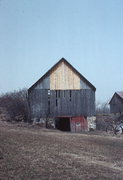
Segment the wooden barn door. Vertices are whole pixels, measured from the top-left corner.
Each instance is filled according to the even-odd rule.
[[[72,117],[71,120],[71,132],[79,132],[86,131],[88,128],[87,119],[86,119],[83,117]]]

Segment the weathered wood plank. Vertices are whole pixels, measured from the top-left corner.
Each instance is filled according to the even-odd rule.
[[[110,104],[110,112],[113,113],[119,113],[123,112],[123,100],[121,100],[121,98],[116,94],[115,94]]]
[[[62,62],[56,67],[58,68],[56,68],[51,72],[50,77],[50,89],[53,90],[60,90],[75,89],[80,89],[80,77],[69,67],[63,62]]]
[[[61,91],[51,90],[50,93],[50,102],[49,106],[51,107],[48,107],[48,90],[34,89],[29,95],[29,99],[32,117],[45,117],[50,116],[48,117],[67,116],[90,116],[95,115],[95,93],[91,89],[83,90],[59,90]]]

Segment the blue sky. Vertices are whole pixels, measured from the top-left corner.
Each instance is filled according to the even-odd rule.
[[[26,87],[28,88],[37,80],[62,57],[66,59],[84,76],[97,88],[96,95],[96,99],[103,102],[111,98],[114,92],[123,90],[123,0],[10,0],[0,0],[0,93],[16,90]]]

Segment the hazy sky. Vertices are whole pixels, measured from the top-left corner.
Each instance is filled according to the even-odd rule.
[[[111,97],[115,91],[123,91],[123,0],[0,0],[0,93],[16,90],[26,87],[28,88],[36,81],[50,68],[60,59],[63,57],[67,60],[84,76],[97,88],[96,95],[96,100],[105,101]]]

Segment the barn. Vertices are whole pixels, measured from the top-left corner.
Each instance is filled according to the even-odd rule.
[[[62,58],[47,72],[35,83],[28,89],[28,98],[30,113],[30,117],[31,121],[35,122],[39,122],[47,126],[53,126],[58,129],[64,131],[79,132],[83,131],[87,131],[90,129],[95,129],[95,94],[96,88],[82,75],[69,63],[66,59]]]
[[[110,105],[110,113],[119,113],[123,112],[123,91],[119,92],[115,92],[109,103]]]

